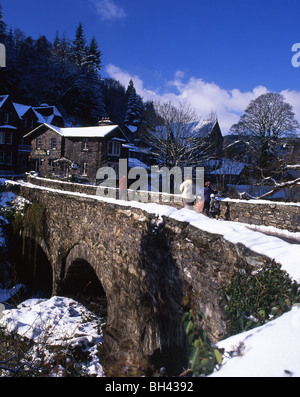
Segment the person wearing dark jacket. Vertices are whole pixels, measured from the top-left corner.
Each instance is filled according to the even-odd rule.
[[[204,199],[203,214],[207,216],[209,216],[209,209],[211,197],[210,198],[211,194],[217,194],[218,191],[211,188],[211,186],[210,182],[206,182],[205,184],[204,193]]]
[[[214,194],[211,194],[210,198],[211,198],[210,202],[209,211],[209,217],[212,218],[218,219],[219,217],[219,211],[220,207],[219,205],[219,201],[216,199]]]

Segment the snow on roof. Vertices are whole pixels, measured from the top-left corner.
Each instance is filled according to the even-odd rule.
[[[9,95],[0,95],[0,108],[4,103],[7,99],[8,99]]]
[[[58,110],[55,106],[50,106],[46,104],[35,107],[33,109],[38,112],[42,114],[45,113],[45,109],[47,112],[47,110],[52,109],[52,114],[56,116],[62,117],[61,113]]]
[[[202,121],[196,124],[194,128],[194,130],[198,130],[198,133],[200,137],[205,137],[209,135],[212,131],[214,127],[217,122],[217,120],[212,120],[214,121],[208,120],[204,121]]]
[[[148,154],[151,152],[151,148],[149,147],[138,147],[133,144],[123,144],[123,147],[129,150],[129,152],[135,152],[139,153]]]
[[[41,124],[56,132],[60,135],[67,138],[80,138],[82,137],[87,138],[91,138],[95,137],[102,138],[104,137],[119,127],[118,125],[97,126],[91,127],[76,127],[62,128],[45,123]],[[29,136],[34,132],[42,126],[40,126],[35,129],[27,134],[25,137]]]
[[[45,123],[45,118],[33,108],[32,109],[33,111],[36,116],[37,116],[39,124],[40,123]]]
[[[226,160],[223,160],[221,167],[209,173],[215,175],[231,174],[232,175],[240,175],[246,165],[246,164],[241,162],[233,161],[229,159],[224,159]]]
[[[129,158],[128,160],[128,164],[129,168],[140,167],[138,168],[143,168],[149,170],[150,170],[150,167],[148,166],[144,163],[138,159],[134,158]]]
[[[14,106],[17,113],[20,118],[23,117],[26,112],[31,108],[30,106],[17,103],[13,103]]]
[[[59,128],[61,135],[65,137],[104,137],[108,134],[114,130],[118,128],[118,126],[116,125],[111,125],[107,126],[86,127],[66,128]],[[58,129],[58,127],[54,127],[54,129]],[[53,126],[50,127],[53,128]]]
[[[135,126],[130,125],[126,125],[127,128],[133,133],[137,131],[137,127]]]
[[[0,129],[15,129],[16,131],[17,128],[13,126],[9,125],[2,125],[1,127],[0,125]]]

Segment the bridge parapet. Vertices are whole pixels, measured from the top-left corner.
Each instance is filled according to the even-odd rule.
[[[98,195],[112,197],[119,199],[120,197],[120,192],[118,188],[101,188],[101,186],[92,185],[76,183],[52,179],[43,178],[35,176],[29,174],[25,174],[24,181],[38,186],[72,192],[80,193],[90,195]],[[148,202],[162,204],[166,204],[176,208],[182,208],[182,201],[181,196],[172,194],[155,192],[141,191],[135,191],[127,188],[127,201],[135,201]]]
[[[256,225],[272,226],[280,229],[284,229],[293,232],[300,232],[300,203],[290,203],[262,200],[242,200],[220,199],[220,218],[226,220]],[[97,195],[97,186],[74,183],[42,178],[26,174],[25,181],[40,186],[67,191],[81,193],[91,195]],[[164,204],[180,209],[182,206],[181,199],[176,195],[158,193],[138,192],[134,195],[129,189],[127,197],[129,201],[140,201]],[[119,199],[119,189],[115,189],[115,198]]]

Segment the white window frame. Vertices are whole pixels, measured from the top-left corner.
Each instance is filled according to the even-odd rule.
[[[81,175],[85,177],[89,176],[88,175],[87,172],[88,168],[88,164],[87,162],[83,162],[81,165]]]
[[[88,151],[89,149],[89,139],[87,138],[83,138],[82,143],[82,150],[84,151]]]
[[[51,150],[56,150],[57,148],[57,142],[56,138],[51,138],[50,141],[50,146]]]

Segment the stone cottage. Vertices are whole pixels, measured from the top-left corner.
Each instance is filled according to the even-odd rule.
[[[40,176],[45,177],[53,175],[61,177],[78,177],[81,181],[95,182],[98,169],[104,166],[112,167],[118,172],[119,159],[128,157],[128,152],[124,146],[128,141],[127,137],[118,125],[113,125],[109,123],[92,127],[85,127],[63,128],[44,123],[24,136],[31,140],[31,151],[30,156],[31,170],[38,172]]]

